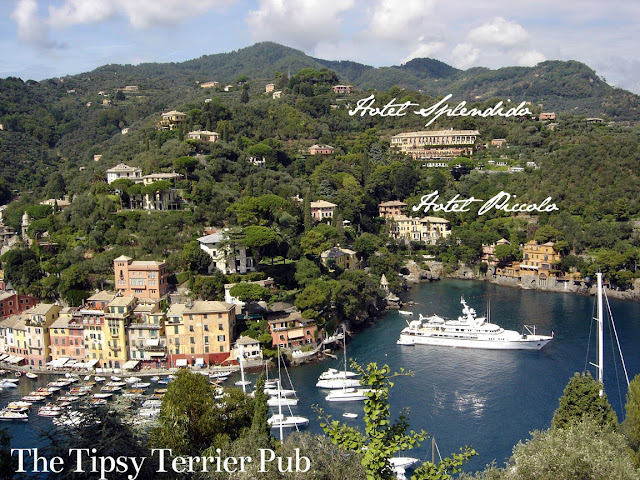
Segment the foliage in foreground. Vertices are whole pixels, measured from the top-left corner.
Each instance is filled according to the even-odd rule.
[[[381,480],[394,479],[395,475],[389,462],[394,453],[418,447],[428,436],[424,430],[406,432],[409,427],[407,410],[402,411],[395,422],[390,422],[389,390],[394,386],[390,379],[399,376],[411,374],[402,371],[390,374],[390,368],[387,364],[379,368],[376,363],[370,363],[364,368],[353,361],[352,368],[362,375],[361,385],[369,389],[364,409],[365,433],[336,421],[331,421],[331,416],[323,416],[322,410],[317,409],[321,415],[321,426],[334,444],[351,451],[364,451],[361,463],[365,467],[367,480]],[[451,475],[460,472],[459,467],[477,453],[469,447],[464,447],[459,454],[454,454],[436,464],[425,462],[417,468],[411,478],[413,480],[451,480]]]
[[[473,476],[462,475],[459,480],[575,480],[638,480],[640,473],[634,466],[632,457],[623,435],[615,431],[609,426],[602,426],[593,418],[586,417],[580,422],[574,423],[565,428],[554,428],[544,431],[534,431],[531,438],[524,443],[520,442],[514,447],[512,457],[504,469],[500,469],[493,466]]]

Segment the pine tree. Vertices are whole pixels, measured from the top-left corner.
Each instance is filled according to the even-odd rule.
[[[618,430],[618,420],[615,412],[609,403],[605,393],[600,396],[601,385],[593,378],[589,372],[580,374],[576,372],[565,388],[563,396],[559,399],[559,407],[554,414],[552,421],[552,427],[557,428],[564,428],[579,422],[585,417],[589,417],[595,420],[602,426],[608,426],[615,430]]]

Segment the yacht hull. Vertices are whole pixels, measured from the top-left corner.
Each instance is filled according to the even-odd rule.
[[[532,336],[518,340],[492,340],[474,339],[452,338],[446,338],[415,334],[411,335],[402,334],[398,343],[402,345],[432,345],[476,349],[499,350],[540,350],[553,338],[549,336]]]

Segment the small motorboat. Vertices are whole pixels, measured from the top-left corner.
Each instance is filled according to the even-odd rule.
[[[402,310],[398,310],[398,313],[402,315],[413,315],[413,312],[409,311]]]
[[[132,384],[141,382],[142,380],[141,378],[133,376],[132,376],[125,379],[123,380],[127,383]]]
[[[22,376],[22,372],[20,371],[15,371],[15,373],[14,373],[16,377],[20,377]]]
[[[342,415],[344,418],[353,419],[358,418],[358,414],[354,413],[351,413],[347,412]]]
[[[161,378],[158,376],[153,376],[149,379],[151,380],[149,381],[156,382]]]
[[[12,382],[8,380],[2,380],[0,383],[0,388],[16,388],[19,386],[14,382]]]
[[[32,406],[32,402],[22,401],[13,401],[8,404],[7,408],[11,409],[22,408],[28,408]]]
[[[98,382],[103,382],[107,379],[105,377],[99,376],[95,376],[94,379],[94,381],[100,383]]]
[[[9,410],[2,410],[4,411],[0,411],[0,420],[6,421],[15,420],[25,421],[28,420],[28,414],[23,412],[17,412]]]
[[[119,382],[123,379],[121,377],[115,376],[111,376],[110,379],[114,382]]]
[[[24,375],[28,378],[31,379],[37,379],[38,377],[38,375],[34,373],[30,372],[28,372]]]
[[[150,385],[150,383],[146,382],[136,382],[131,385],[131,388],[136,389],[145,389],[149,387]]]

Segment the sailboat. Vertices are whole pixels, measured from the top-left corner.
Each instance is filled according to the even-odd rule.
[[[286,406],[290,407],[290,405],[283,404],[283,402],[277,402],[278,409],[278,413],[271,416],[266,423],[273,429],[278,428],[280,431],[280,440],[282,441],[284,428],[296,428],[309,425],[309,419],[301,416],[294,416],[291,411],[289,416],[285,416],[282,412],[282,407]],[[279,346],[278,347],[278,376],[279,380],[278,385],[282,385],[281,368],[281,362]],[[285,401],[288,398],[283,396],[284,397],[275,397]]]
[[[597,317],[593,319],[598,323],[598,342],[597,363],[590,362],[591,365],[597,368],[597,382],[601,385],[600,393],[602,397],[603,393],[604,382],[603,377],[603,361],[604,339],[604,304],[603,299],[607,297],[603,289],[602,278],[602,273],[596,273],[597,279]],[[615,336],[627,385],[629,385],[629,380],[627,371],[622,352],[620,348],[620,344],[608,301],[607,298],[607,305],[611,321],[613,332]]]
[[[349,387],[345,387],[340,390],[333,390],[327,394],[325,398],[327,401],[334,402],[362,401],[366,400],[367,396],[366,394],[372,391],[371,389],[366,389]]]
[[[360,385],[360,381],[356,378],[358,374],[347,370],[346,338],[346,334],[343,342],[344,354],[344,367],[342,371],[334,369],[330,369],[320,375],[315,387],[326,389],[340,389],[356,387]]]

